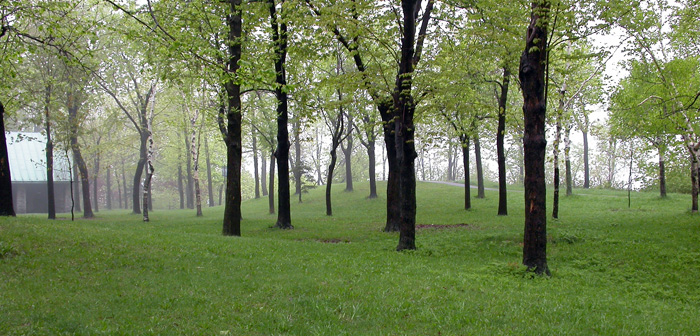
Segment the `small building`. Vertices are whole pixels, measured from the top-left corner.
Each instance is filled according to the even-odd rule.
[[[10,166],[13,200],[16,213],[48,213],[46,154],[46,136],[40,133],[6,132],[8,155]],[[70,178],[69,163],[65,153],[54,151],[54,167],[53,171],[54,183],[55,209],[57,213],[69,212],[71,207]]]

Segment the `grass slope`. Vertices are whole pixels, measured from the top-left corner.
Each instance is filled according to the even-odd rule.
[[[266,199],[244,201],[243,238],[221,236],[222,208],[205,208],[205,218],[195,218],[193,210],[153,211],[150,224],[141,222],[139,217],[122,211],[100,212],[97,220],[49,221],[40,216],[0,217],[0,334],[15,335],[29,334],[258,335],[536,335],[541,334],[574,335],[693,335],[700,324],[700,217],[687,214],[688,195],[674,195],[662,200],[653,194],[635,193],[629,209],[624,192],[576,190],[579,195],[562,198],[559,221],[549,220],[548,260],[554,275],[550,278],[531,277],[520,265],[523,215],[522,192],[509,193],[510,216],[496,217],[497,192],[487,190],[486,199],[473,199],[473,211],[462,211],[463,189],[452,186],[418,183],[418,224],[469,224],[447,228],[426,228],[417,230],[418,251],[394,252],[399,236],[382,232],[385,199],[369,200],[367,186],[360,183],[354,193],[343,192],[340,185],[334,189],[334,217],[326,217],[322,189],[304,195],[304,204],[292,203],[294,230],[282,231],[270,228],[277,217],[267,214]]]

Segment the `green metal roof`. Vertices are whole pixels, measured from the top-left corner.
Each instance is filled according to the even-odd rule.
[[[44,182],[47,180],[46,167],[46,137],[40,133],[12,132],[7,132],[6,137],[12,182]],[[54,151],[54,181],[70,181],[69,167],[67,159],[63,153]]]

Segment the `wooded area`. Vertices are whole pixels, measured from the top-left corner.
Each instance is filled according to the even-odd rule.
[[[51,1],[10,0],[0,3],[0,117],[0,216],[14,216],[5,131],[45,132],[47,139],[47,176],[52,176],[52,157],[66,157],[72,161],[76,205],[86,219],[98,215],[100,209],[127,208],[149,222],[149,210],[187,208],[206,216],[205,206],[224,205],[223,235],[241,236],[241,200],[268,196],[277,229],[293,229],[292,198],[323,184],[326,189],[326,215],[332,216],[332,181],[344,181],[346,192],[354,192],[353,181],[370,181],[369,199],[386,197],[386,232],[399,232],[398,250],[416,250],[416,180],[464,181],[464,210],[472,209],[471,181],[475,181],[479,199],[490,180],[499,191],[497,215],[508,216],[507,186],[525,185],[523,264],[538,274],[550,274],[546,260],[547,186],[553,186],[552,218],[567,216],[559,210],[560,164],[564,165],[565,196],[574,194],[574,188],[657,189],[661,198],[668,192],[689,192],[692,212],[697,212],[700,175],[700,33],[697,28],[700,4],[691,0],[577,1],[408,0],[379,2],[370,0],[162,1],[79,0]],[[51,178],[47,179],[50,218],[55,218]],[[386,192],[377,193],[376,180],[387,180]],[[619,67],[618,78],[607,78],[605,70]]]

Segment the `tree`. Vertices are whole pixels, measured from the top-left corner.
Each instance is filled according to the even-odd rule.
[[[6,143],[4,117],[5,113],[4,106],[0,100],[0,216],[15,216],[15,213],[13,205],[12,191],[11,176]]]
[[[347,113],[347,134],[344,136],[345,140],[340,144],[341,150],[343,153],[345,165],[345,180],[346,186],[345,191],[350,192],[354,191],[353,183],[352,164],[353,140],[353,131],[355,127],[355,122],[354,124],[352,113]],[[343,142],[346,144],[343,147]]]
[[[415,249],[415,224],[416,206],[415,189],[416,185],[414,160],[417,156],[414,141],[415,126],[414,122],[415,102],[412,94],[413,78],[415,66],[420,59],[434,2],[429,0],[423,13],[420,30],[417,30],[417,19],[421,10],[420,1],[414,0],[402,0],[401,7],[403,15],[402,34],[399,65],[393,95],[393,112],[397,166],[398,170],[400,214],[399,221],[399,241],[397,251]]]
[[[240,68],[242,37],[242,0],[228,0],[228,8],[226,16],[226,22],[229,30],[226,40],[228,54],[224,65],[224,80],[222,84],[224,90],[226,118],[227,122],[225,129],[220,121],[220,129],[225,130],[224,137],[227,149],[226,203],[225,204],[223,226],[223,235],[241,236],[240,222],[241,218],[241,174],[242,152],[242,121],[241,98],[241,86],[237,76]],[[223,105],[219,114],[225,114]]]
[[[148,78],[148,71],[151,67],[145,60],[145,55],[134,51],[134,54],[118,53],[115,62],[106,63],[98,78],[98,84],[114,101],[130,122],[139,136],[139,158],[134,173],[132,189],[132,213],[141,214],[140,192],[142,175],[147,161],[149,130],[148,110],[158,82],[157,78]],[[126,92],[126,96],[120,95],[119,92]],[[121,48],[118,44],[115,48]]]
[[[387,216],[384,231],[389,232],[399,231],[399,226],[400,217],[398,168],[396,160],[396,148],[394,120],[392,111],[393,99],[391,95],[391,89],[382,90],[373,81],[374,75],[371,71],[376,69],[367,67],[365,58],[375,56],[380,60],[383,55],[372,55],[373,50],[361,44],[360,35],[357,28],[363,24],[360,20],[360,10],[365,9],[374,22],[381,22],[381,19],[385,19],[381,13],[374,13],[376,9],[370,5],[366,8],[360,3],[353,1],[349,3],[339,3],[320,8],[310,0],[306,0],[307,5],[321,22],[320,26],[325,27],[330,32],[352,57],[358,74],[361,87],[367,91],[378,111],[382,121],[386,156],[389,168],[387,180]],[[350,18],[346,16],[336,20],[336,11],[352,13]],[[384,25],[377,29],[385,29]],[[385,71],[377,71],[379,75]],[[349,7],[343,7],[344,4]]]
[[[348,118],[341,103],[337,108],[337,112],[333,114],[333,113],[324,109],[321,110],[326,124],[331,135],[330,155],[331,159],[328,168],[326,180],[326,216],[332,216],[331,190],[337,159],[337,149],[343,141],[347,138],[350,133],[346,132],[346,119]],[[341,91],[337,89],[338,101],[342,103],[343,99]]]
[[[658,84],[655,73],[646,63],[632,60],[628,64],[630,73],[628,77],[622,79],[618,88],[611,96],[610,117],[611,132],[615,135],[621,137],[636,137],[644,140],[658,152],[658,181],[660,197],[666,197],[666,167],[665,163],[668,149],[672,144],[672,139],[678,134],[676,125],[670,117],[669,104],[665,101],[653,99],[649,101],[644,101],[651,96],[660,97],[664,95],[662,86]],[[692,79],[689,78],[681,80],[681,83]]]
[[[544,169],[546,144],[545,131],[545,124],[546,106],[544,94],[545,88],[545,73],[547,49],[547,34],[549,2],[537,0],[532,2],[531,20],[526,32],[526,44],[520,60],[519,77],[524,98],[523,109],[525,125],[525,132],[523,138],[525,157],[525,226],[523,250],[523,264],[537,274],[545,274],[550,275],[546,257],[546,245],[547,241],[546,226],[546,194]]]
[[[673,11],[665,1],[647,3],[647,6],[635,7],[631,15],[617,23],[632,40],[629,49],[649,71],[657,84],[653,91],[661,94],[649,94],[639,105],[661,103],[665,113],[679,132],[691,160],[691,181],[692,189],[691,212],[698,212],[698,206],[700,155],[700,133],[695,125],[698,117],[697,110],[698,98],[700,94],[696,78],[690,74],[696,74],[700,67],[697,55],[686,57],[680,56],[697,47],[697,35],[691,32],[688,39],[677,39],[677,33],[668,33],[666,29],[670,20],[675,19],[678,27],[687,28],[687,13],[696,10],[696,6],[681,7]],[[671,53],[672,47],[676,48],[677,53]],[[669,36],[674,43],[669,45]]]
[[[288,127],[288,98],[285,66],[288,49],[288,37],[287,24],[278,17],[275,0],[268,0],[269,13],[271,32],[271,39],[273,43],[274,57],[273,55],[275,74],[275,86],[274,90],[277,101],[277,148],[275,152],[275,157],[277,161],[278,175],[278,217],[275,226],[282,229],[292,229],[291,218],[289,178],[289,150],[290,146],[287,125]],[[282,2],[282,8],[284,8],[284,2]]]
[[[362,124],[354,123],[353,124],[359,140],[367,152],[369,167],[369,173],[370,193],[368,197],[370,199],[378,198],[376,183],[376,158],[375,154],[376,132],[376,125],[377,123],[372,116],[373,115],[364,109],[365,108],[360,107]]]

